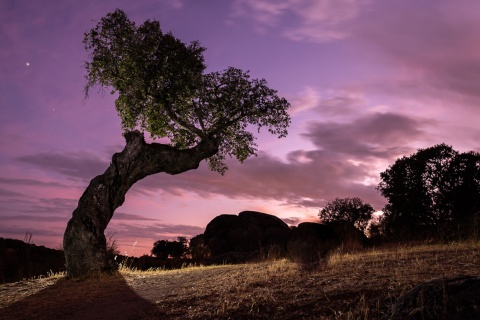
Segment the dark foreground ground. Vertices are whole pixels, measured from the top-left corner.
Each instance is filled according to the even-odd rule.
[[[401,246],[375,249],[353,254],[333,254],[322,264],[309,268],[284,260],[248,264],[199,267],[168,271],[136,272],[127,269],[114,276],[108,276],[82,281],[69,281],[60,276],[0,285],[0,319],[205,319],[377,319],[387,317],[394,302],[403,292],[424,281],[436,278],[464,275],[480,275],[480,245],[476,243],[462,244]]]

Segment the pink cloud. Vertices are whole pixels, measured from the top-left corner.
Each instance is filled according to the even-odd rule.
[[[478,101],[480,89],[478,78],[480,71],[480,63],[478,59],[480,52],[480,36],[477,31],[480,27],[480,20],[477,13],[480,9],[480,4],[471,2],[467,5],[463,2],[455,2],[441,1],[433,3],[413,1],[383,2],[378,1],[375,6],[375,10],[365,14],[355,26],[355,37],[374,46],[369,48],[379,51],[391,58],[393,62],[405,68],[404,77],[412,76],[409,80],[411,84],[423,88],[430,86],[438,90],[434,91],[443,96],[442,90],[452,93],[474,97]],[[411,10],[414,5],[416,10]]]
[[[289,39],[296,41],[305,41],[321,43],[342,39],[349,36],[349,31],[343,27],[344,23],[356,18],[364,6],[368,4],[371,0],[286,0],[282,1],[264,0],[236,0],[234,7],[234,16],[238,16],[243,17],[248,15],[256,23],[256,27],[263,32],[269,28],[277,28],[281,30],[282,35]]]

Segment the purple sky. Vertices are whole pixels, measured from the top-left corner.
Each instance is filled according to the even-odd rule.
[[[375,189],[381,173],[399,157],[439,143],[447,143],[459,151],[479,150],[480,62],[480,2],[473,0],[234,0],[175,0],[106,1],[92,0],[0,0],[0,237],[23,239],[26,232],[32,233],[34,244],[59,248],[66,224],[89,181],[106,169],[113,153],[123,150],[124,143],[112,96],[92,93],[88,100],[83,101],[84,76],[83,63],[88,57],[82,46],[83,33],[94,26],[104,14],[119,8],[138,24],[149,18],[159,20],[164,31],[170,31],[185,42],[199,40],[207,49],[205,56],[208,72],[222,70],[230,66],[250,70],[253,77],[263,78],[292,104],[292,123],[287,139],[277,139],[265,133],[258,135],[260,155],[241,164],[232,161],[225,176],[210,172],[203,162],[198,170],[175,176],[154,175],[136,184],[127,195],[125,204],[117,210],[106,232],[114,233],[122,251],[137,256],[148,252],[157,239],[173,239],[178,235],[190,237],[203,232],[207,223],[218,214],[236,214],[243,210],[255,210],[277,215],[283,219],[296,218],[300,221],[316,219],[319,208],[336,197],[359,197],[380,211],[385,201]]]

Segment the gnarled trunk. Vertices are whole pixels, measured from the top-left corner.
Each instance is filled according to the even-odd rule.
[[[200,161],[212,156],[218,152],[218,147],[213,141],[203,141],[191,149],[179,150],[167,145],[154,143],[146,144],[142,133],[135,131],[125,133],[126,145],[122,152],[114,154],[111,164],[105,172],[92,180],[80,199],[77,207],[74,211],[65,231],[63,244],[66,260],[67,276],[71,278],[83,277],[91,275],[116,270],[112,261],[108,261],[106,247],[106,240],[104,232],[116,209],[124,203],[125,195],[132,185],[145,177],[156,173],[163,172],[170,174],[176,174],[198,168]]]

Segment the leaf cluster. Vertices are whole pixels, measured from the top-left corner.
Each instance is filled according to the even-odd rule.
[[[323,222],[349,222],[363,232],[365,232],[375,210],[373,208],[370,204],[363,202],[358,196],[353,198],[337,198],[327,203],[319,213],[320,220]]]
[[[193,147],[203,140],[209,140],[215,142],[219,150],[217,154],[207,160],[210,168],[223,174],[227,169],[225,162],[227,156],[236,158],[241,161],[256,153],[255,137],[250,130],[256,127],[259,131],[263,126],[272,134],[282,137],[286,136],[290,120],[287,110],[291,105],[284,99],[277,96],[277,92],[267,86],[267,82],[262,79],[251,79],[249,73],[232,67],[220,72],[204,73],[206,68],[203,55],[205,49],[196,41],[186,44],[169,33],[163,33],[159,22],[147,20],[140,26],[129,20],[124,12],[118,9],[104,16],[97,25],[85,34],[83,42],[86,50],[90,53],[90,61],[85,62],[87,84],[85,89],[87,97],[90,89],[98,86],[102,89],[109,88],[112,94],[118,94],[115,105],[125,131],[137,129],[150,133],[151,138],[166,138],[173,147],[181,149]]]

